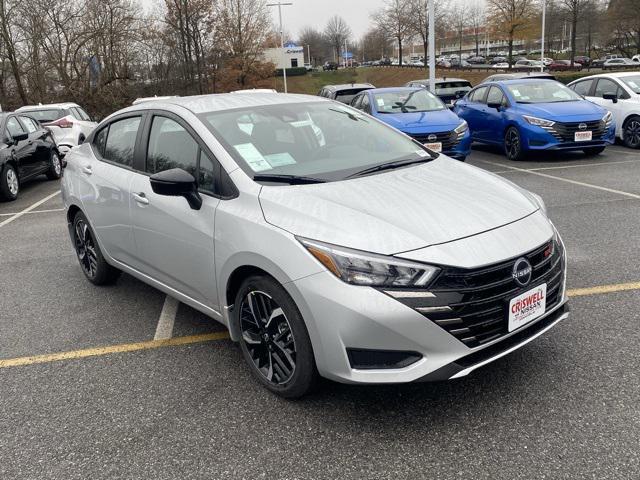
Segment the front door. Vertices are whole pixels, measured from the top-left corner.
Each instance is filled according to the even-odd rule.
[[[37,155],[36,157],[35,152],[36,148],[31,139],[16,140],[18,135],[23,135],[28,133],[15,116],[10,116],[7,120],[4,136],[12,144],[9,148],[11,155],[15,160],[18,167],[18,176],[22,179],[26,178],[37,172],[39,168]]]
[[[135,174],[131,186],[131,211],[136,250],[135,268],[149,275],[170,287],[215,310],[218,305],[214,259],[214,229],[215,211],[220,201],[212,195],[214,188],[214,162],[181,119],[170,114],[153,115],[144,138],[148,138],[146,150],[145,173]],[[192,209],[185,198],[159,195],[152,191],[149,175],[173,168],[180,168],[192,174],[198,181],[203,203],[199,210]]]

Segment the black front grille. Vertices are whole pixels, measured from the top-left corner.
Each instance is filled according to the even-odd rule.
[[[575,142],[575,133],[583,131],[592,131],[592,140],[601,140],[606,133],[607,125],[604,121],[600,120],[595,121],[565,123],[563,122],[557,122],[551,127],[544,128],[557,138],[558,140],[566,142]],[[580,128],[580,125],[587,126],[584,128]]]
[[[553,240],[524,255],[533,267],[531,282],[525,288],[517,285],[512,275],[515,258],[508,261],[477,269],[465,269],[454,267],[444,267],[426,292],[412,296],[403,292],[386,290],[386,292],[406,305],[415,309],[471,348],[476,347],[496,339],[508,333],[508,305],[512,298],[546,282],[547,286],[546,308],[547,312],[559,303],[564,269],[564,256],[561,245]]]
[[[410,136],[422,144],[441,142],[442,144],[442,151],[447,151],[456,147],[460,142],[464,135],[464,131],[461,135],[457,133],[453,130],[450,131],[420,134],[411,134]],[[436,137],[433,139],[432,135]]]

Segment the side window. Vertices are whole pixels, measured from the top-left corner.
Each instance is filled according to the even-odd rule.
[[[609,79],[604,78],[600,78],[597,83],[595,91],[594,96],[602,98],[605,93],[615,93],[619,96],[621,92],[619,92],[620,87],[613,81]]]
[[[593,81],[594,80],[586,80],[584,81],[578,82],[570,87],[576,93],[580,95],[585,96],[589,95]]]
[[[217,163],[213,162],[204,151],[200,150],[199,161],[198,188],[213,193],[215,192],[215,183],[216,171],[218,167]]]
[[[492,86],[489,90],[487,97],[486,103],[497,103],[503,106],[507,105],[506,99],[502,91],[499,87]]]
[[[475,90],[473,90],[469,96],[469,100],[472,102],[477,103],[485,103],[484,101],[484,97],[488,88],[489,87],[480,87]]]
[[[25,131],[19,122],[16,117],[10,117],[7,121],[6,129],[7,129],[8,134],[12,137],[13,137],[20,134],[26,133]]]
[[[141,117],[133,117],[115,121],[110,124],[108,133],[105,144],[103,158],[125,166],[132,167],[135,144],[139,126],[141,121]]]
[[[28,133],[33,133],[37,131],[38,129],[30,118],[21,116],[19,119],[21,123],[26,129]]]
[[[370,101],[368,95],[364,95],[362,99],[361,105],[361,109],[367,113],[371,113]]]
[[[146,162],[146,172],[153,174],[175,168],[180,168],[188,172],[198,179],[197,168],[199,146],[190,134],[177,122],[167,117],[155,116],[150,130]]]
[[[104,154],[104,152],[106,141],[108,130],[108,125],[95,134],[92,144],[102,157]]]

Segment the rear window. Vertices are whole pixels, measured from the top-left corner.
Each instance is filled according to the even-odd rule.
[[[452,95],[459,91],[467,91],[471,90],[472,86],[470,82],[464,81],[451,81],[449,82],[440,82],[436,84],[436,95]]]
[[[336,98],[335,99],[341,102],[349,104],[354,97],[359,93],[363,91],[368,89],[348,89],[346,90],[342,90],[337,92],[336,94]]]
[[[42,109],[38,110],[32,110],[24,111],[24,113],[27,113],[41,123],[46,123],[54,121],[61,118],[65,116],[64,110],[60,109]]]

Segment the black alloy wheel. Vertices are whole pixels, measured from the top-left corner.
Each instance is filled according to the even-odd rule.
[[[504,145],[505,152],[508,159],[514,161],[524,160],[524,154],[523,152],[520,134],[516,127],[513,126],[508,128],[505,134]]]
[[[242,339],[246,346],[255,367],[266,380],[275,385],[282,385],[289,381],[295,372],[296,366],[296,346],[289,322],[281,307],[267,293],[260,291],[250,291],[245,297],[241,305],[240,316]]]
[[[95,237],[94,233],[85,216],[82,212],[78,212],[74,218],[71,231],[75,248],[79,262],[83,272],[88,280],[96,285],[106,285],[115,282],[121,273],[121,271],[107,263],[104,258]]]
[[[640,148],[640,116],[633,116],[626,121],[623,127],[623,141],[625,145],[630,148]]]

